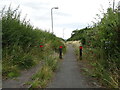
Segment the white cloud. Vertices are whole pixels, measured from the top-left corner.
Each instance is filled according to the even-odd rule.
[[[36,27],[37,27],[48,30],[48,31],[50,30],[51,32],[51,11],[50,11],[52,7],[58,6],[60,8],[56,10],[54,8],[53,12],[54,30],[54,32],[55,34],[60,37],[63,37],[63,28],[64,30],[64,38],[69,38],[73,30],[86,27],[89,23],[90,25],[92,20],[93,21],[96,16],[96,14],[100,14],[100,10],[105,9],[105,13],[106,11],[106,10],[109,6],[109,1],[110,1],[112,5],[112,1],[114,0],[0,0],[0,11],[4,5],[9,6],[11,2],[12,6],[12,8],[16,8],[19,4],[20,5],[20,9],[22,12],[22,18],[24,18],[27,13],[27,20],[30,19],[30,22]],[[119,0],[116,0],[116,5],[118,1]],[[101,7],[102,5],[102,9]]]

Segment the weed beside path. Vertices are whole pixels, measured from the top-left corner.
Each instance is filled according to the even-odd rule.
[[[73,43],[74,44],[72,44],[75,49],[75,53],[78,60],[79,65],[81,70],[82,73],[83,71],[83,75],[87,76],[88,80],[87,78],[88,82],[89,82],[93,80],[93,82],[91,83],[98,85],[96,86],[100,86],[104,88],[104,87],[109,88],[111,87],[112,89],[113,85],[115,89],[116,88],[118,87],[118,83],[115,81],[119,81],[116,79],[114,80],[111,75],[109,71],[107,71],[98,63],[97,58],[101,57],[96,55],[98,54],[102,51],[99,50],[98,52],[95,48],[88,48],[84,46],[83,49],[83,53],[82,60],[79,59],[79,49],[78,45],[77,45]],[[109,86],[108,84],[109,82]]]
[[[9,5],[8,9],[4,8],[0,11],[2,14],[2,27],[1,26],[0,28],[2,28],[2,75],[3,83],[3,87],[8,88],[6,87],[10,88],[17,87],[17,88],[22,87],[23,84],[31,78],[31,76],[39,70],[41,66],[41,64],[34,66],[40,62],[40,61],[43,62],[48,65],[50,69],[54,69],[56,64],[55,64],[54,60],[51,59],[50,61],[49,56],[54,56],[54,53],[58,53],[59,47],[60,46],[64,47],[63,48],[63,52],[65,52],[65,46],[62,39],[57,37],[53,34],[49,32],[36,28],[27,21],[25,19],[23,20],[19,19],[21,18],[21,15],[19,11],[19,7],[14,10]],[[21,71],[22,71],[21,75],[22,76],[19,76]],[[27,69],[24,72],[23,70]],[[9,79],[9,78],[13,78],[14,79]],[[46,58],[45,60],[43,59]],[[4,80],[7,79],[9,80]],[[7,13],[4,13],[5,12]]]

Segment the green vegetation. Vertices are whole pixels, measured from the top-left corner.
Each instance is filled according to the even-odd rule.
[[[102,19],[91,27],[87,27],[83,29],[79,30],[75,30],[72,35],[71,38],[68,39],[68,41],[73,40],[80,40],[82,42],[83,48],[83,60],[88,60],[93,67],[94,65],[94,75],[101,83],[107,87],[112,88],[117,88],[120,86],[118,85],[119,81],[118,80],[120,79],[119,74],[120,64],[119,66],[120,60],[120,23],[119,19],[120,15],[118,12],[118,10],[116,10],[113,12],[112,8],[108,8],[107,11],[107,13],[103,13],[103,18],[101,18],[98,14],[97,16]]]
[[[60,45],[62,45],[64,50],[62,51],[65,51],[65,46],[62,40],[54,35],[48,32],[40,30],[41,29],[35,28],[35,30],[31,24],[27,21],[24,20],[26,19],[21,20],[20,15],[21,17],[19,10],[18,12],[18,7],[16,10],[12,10],[10,6],[7,11],[6,11],[4,7],[2,11],[2,17],[2,58],[3,62],[2,63],[3,66],[2,71],[3,78],[9,78],[16,77],[19,75],[20,71],[24,69],[28,69],[35,65],[39,62],[47,62],[44,60],[46,60],[45,58],[51,59],[47,57],[50,55],[54,55],[54,53],[57,53]],[[55,69],[56,65],[55,63],[54,65],[54,61],[52,61],[47,64],[49,64],[53,63],[50,69],[52,68],[52,70]],[[42,47],[39,46],[42,45]]]
[[[50,56],[44,60],[46,60],[46,62],[43,67],[42,67],[38,73],[34,74],[32,78],[34,80],[28,84],[31,84],[33,86],[30,88],[39,88],[37,87],[45,88],[48,82],[51,78],[53,74],[53,73],[57,68],[58,61],[58,57],[53,58],[53,57]]]

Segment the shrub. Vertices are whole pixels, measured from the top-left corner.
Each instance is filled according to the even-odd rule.
[[[1,29],[2,27],[2,47],[3,67],[3,76],[8,76],[12,77],[16,75],[14,75],[14,70],[15,68],[19,70],[20,69],[27,69],[38,63],[40,61],[46,57],[45,55],[47,55],[52,54],[58,47],[59,49],[59,45],[63,45],[65,51],[65,46],[61,40],[62,39],[60,39],[54,35],[50,33],[37,28],[34,29],[32,25],[30,25],[29,21],[24,20],[20,20],[21,16],[20,12],[18,10],[19,8],[12,10],[10,6],[6,12],[4,8],[2,11],[2,26],[0,26]],[[46,48],[46,46],[47,45],[51,48]],[[16,67],[13,69],[11,69],[11,68],[15,66]],[[43,45],[43,47],[40,47],[40,45]],[[0,21],[1,23],[1,19]],[[9,76],[8,74],[9,72]]]

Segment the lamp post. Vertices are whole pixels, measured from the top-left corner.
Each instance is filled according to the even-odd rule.
[[[52,8],[51,9],[51,20],[52,30],[52,34],[53,32],[53,15],[52,10],[54,9],[58,9],[58,7],[54,7]]]
[[[64,33],[65,27],[63,30],[63,40],[64,38]]]
[[[115,1],[115,0],[113,0],[113,11],[114,13]]]

